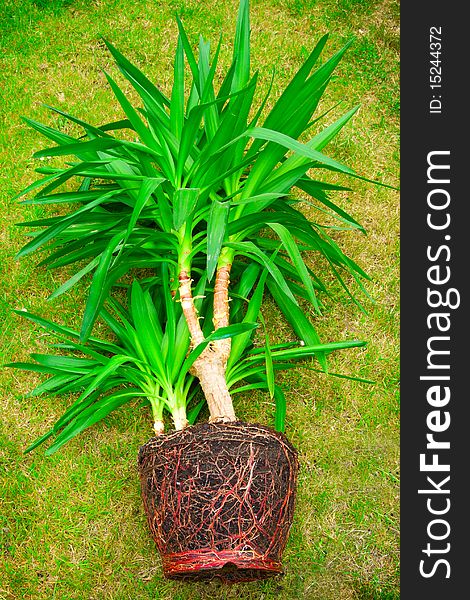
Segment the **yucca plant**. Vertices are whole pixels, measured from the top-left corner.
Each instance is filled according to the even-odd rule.
[[[174,427],[177,431],[194,423],[205,403],[205,399],[198,396],[199,387],[191,369],[194,362],[209,344],[237,335],[238,339],[232,347],[226,371],[226,385],[232,394],[263,388],[269,389],[277,400],[276,428],[284,430],[285,396],[274,380],[275,371],[295,368],[297,360],[314,356],[318,350],[326,354],[340,348],[360,346],[365,343],[354,341],[302,347],[296,342],[255,347],[251,341],[252,333],[261,317],[260,307],[266,273],[262,274],[249,300],[240,294],[249,295],[262,268],[252,263],[245,270],[234,292],[232,325],[213,332],[204,331],[204,340],[196,350],[190,352],[190,337],[180,305],[173,300],[168,289],[163,299],[153,284],[154,278],[144,289],[136,279],[128,291],[128,309],[116,299],[107,298],[108,308],[102,308],[100,316],[114,335],[114,339],[100,339],[91,335],[85,344],[80,342],[80,332],[22,310],[15,311],[61,341],[51,345],[54,352],[50,354],[31,353],[32,362],[11,363],[5,366],[51,375],[27,395],[33,397],[46,393],[50,395],[79,394],[77,398],[51,429],[27,448],[28,453],[55,434],[54,443],[45,451],[49,456],[71,439],[121,406],[140,397],[144,406],[150,406],[153,415],[155,432],[158,436],[164,432],[163,414],[165,410],[172,415]],[[199,287],[195,304],[198,313],[207,314],[211,296],[203,298]],[[160,270],[167,279],[167,266],[162,264]]]
[[[326,372],[328,352],[364,344],[356,340],[322,344],[304,306],[309,304],[319,315],[322,305],[318,293],[327,291],[320,272],[314,272],[304,258],[314,252],[349,293],[345,280],[353,278],[361,289],[366,274],[351,258],[347,257],[320,222],[308,220],[300,211],[293,187],[309,197],[318,217],[337,218],[341,227],[363,231],[361,225],[330,199],[330,192],[349,189],[323,180],[331,172],[359,178],[352,170],[321,152],[355,114],[357,106],[326,127],[322,123],[329,110],[314,116],[334,70],[349,45],[324,62],[319,62],[328,38],[322,37],[272,108],[266,111],[270,91],[258,102],[256,94],[258,73],[251,74],[248,0],[240,0],[232,62],[217,91],[214,86],[221,40],[212,56],[209,43],[200,38],[197,57],[179,19],[172,94],[169,98],[109,42],[105,42],[123,76],[129,81],[141,100],[134,106],[109,73],[105,76],[124,113],[122,120],[95,126],[57,109],[51,109],[81,128],[78,138],[26,118],[26,122],[57,145],[35,153],[36,158],[75,156],[63,167],[43,166],[37,169],[43,176],[20,194],[38,193],[25,204],[70,207],[65,214],[20,224],[37,229],[17,256],[21,257],[41,249],[48,252],[40,264],[53,268],[75,265],[74,275],[51,295],[56,298],[91,273],[91,279],[80,333],[26,313],[27,317],[68,340],[57,345],[70,356],[34,355],[36,363],[16,365],[53,375],[34,392],[78,392],[78,399],[49,432],[34,443],[30,449],[56,433],[50,452],[130,399],[142,396],[152,407],[156,434],[164,433],[164,409],[171,413],[176,431],[186,430],[206,400],[212,424],[237,423],[230,393],[265,387],[276,401],[276,429],[284,430],[285,397],[275,380],[275,371],[292,367],[297,360],[315,357]],[[262,321],[261,306],[268,291],[298,337],[300,342],[271,345],[266,334],[262,345],[253,345],[254,330]],[[150,479],[156,479],[154,461],[150,478],[147,450],[140,459],[145,505],[150,511]],[[98,316],[116,336],[117,341],[99,340],[91,334]],[[291,469],[288,499],[296,471],[293,449],[286,453]],[[270,562],[242,569],[278,573]],[[287,507],[285,538],[290,524],[293,500],[279,501]],[[127,300],[119,304],[117,288],[128,288]],[[232,552],[236,534],[232,535],[224,551]],[[230,561],[243,568],[231,554],[218,568]],[[158,518],[148,517],[155,534]],[[273,545],[279,555],[286,540]],[[79,179],[79,185],[71,192],[70,183]],[[204,399],[196,397],[199,385]],[[165,573],[176,574],[168,564]]]

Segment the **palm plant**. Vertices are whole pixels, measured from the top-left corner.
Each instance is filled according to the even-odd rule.
[[[321,153],[358,109],[354,108],[301,144],[297,139],[305,132],[319,127],[327,112],[313,117],[333,73],[348,45],[317,67],[328,36],[322,38],[259,126],[270,91],[256,108],[254,101],[258,75],[250,72],[250,34],[248,1],[240,0],[232,63],[218,91],[213,88],[221,40],[211,60],[209,43],[200,38],[197,60],[180,19],[171,98],[167,97],[106,40],[119,69],[140,96],[142,107],[134,107],[109,73],[105,75],[126,118],[97,127],[56,109],[51,109],[84,129],[79,139],[29,119],[24,121],[58,145],[36,152],[35,157],[76,156],[62,168],[45,166],[37,169],[43,176],[20,194],[41,190],[24,204],[70,206],[67,214],[20,224],[40,228],[18,254],[19,258],[46,246],[49,252],[41,264],[54,268],[77,263],[75,274],[51,295],[60,296],[87,274],[93,273],[79,338],[82,345],[90,339],[93,325],[122,276],[142,268],[155,270],[146,283],[166,300],[156,309],[146,296],[146,306],[153,316],[151,328],[141,327],[137,334],[154,353],[152,360],[167,381],[164,405],[172,410],[168,399],[178,387],[165,369],[165,358],[157,357],[163,335],[172,365],[183,366],[171,353],[176,347],[182,357],[187,347],[175,335],[188,335],[192,375],[198,379],[208,404],[211,422],[230,422],[236,419],[227,383],[253,334],[250,324],[257,322],[265,286],[305,346],[296,349],[295,358],[315,356],[325,371],[328,347],[322,347],[318,334],[298,302],[306,299],[318,314],[322,310],[318,292],[327,290],[322,280],[304,261],[304,252],[317,252],[346,290],[343,273],[353,277],[361,287],[366,274],[352,259],[346,256],[321,224],[307,220],[291,194],[293,186],[312,197],[319,216],[326,212],[347,227],[363,231],[359,223],[329,199],[330,191],[349,189],[320,180],[320,173],[336,172],[358,177],[352,170]],[[231,278],[246,298],[256,288],[244,321],[247,331],[230,325],[229,293]],[[265,370],[252,385],[265,386],[282,402],[271,373],[272,354],[267,345],[263,354]],[[174,421],[177,429],[187,425],[183,400],[178,400]],[[72,178],[81,180],[77,191],[57,191]],[[189,95],[185,98],[185,59],[190,69]],[[157,431],[162,431],[160,406],[154,410]],[[209,294],[213,300],[202,309],[198,297]],[[132,134],[117,136],[124,129]],[[351,346],[349,341],[334,348]]]
[[[363,232],[363,226],[330,199],[331,192],[350,189],[324,180],[329,173],[363,178],[322,151],[355,114],[356,106],[325,127],[323,121],[330,110],[316,115],[321,100],[347,45],[327,60],[319,62],[328,38],[322,37],[278,99],[267,109],[271,87],[259,103],[256,99],[258,75],[250,70],[250,32],[248,0],[240,0],[232,62],[217,91],[214,86],[221,41],[212,56],[209,43],[200,38],[197,58],[180,20],[171,97],[167,96],[109,42],[105,41],[120,71],[141,98],[136,107],[108,73],[107,80],[124,113],[124,119],[96,126],[54,108],[50,109],[81,128],[79,138],[26,118],[27,123],[57,145],[36,152],[36,158],[75,157],[61,167],[43,166],[36,170],[44,176],[27,187],[19,196],[37,193],[23,204],[69,207],[66,213],[20,224],[35,229],[17,257],[45,249],[42,264],[50,268],[73,267],[73,275],[50,295],[56,299],[87,275],[91,277],[80,332],[22,311],[18,312],[60,339],[51,354],[32,354],[33,362],[8,365],[51,375],[30,394],[72,393],[79,395],[51,429],[29,447],[28,451],[55,435],[46,453],[51,454],[77,434],[136,397],[151,407],[156,437],[140,449],[139,462],[144,504],[168,577],[192,576],[196,572],[212,573],[228,564],[237,566],[237,574],[225,578],[248,579],[277,573],[292,517],[298,463],[295,451],[283,435],[261,426],[239,423],[231,400],[234,393],[266,388],[276,404],[275,427],[282,433],[287,401],[275,378],[277,371],[295,367],[299,360],[309,368],[328,372],[327,355],[335,350],[365,345],[358,340],[323,343],[309,317],[309,309],[321,315],[320,293],[329,293],[319,272],[313,271],[305,257],[315,253],[319,269],[326,267],[361,309],[345,282],[352,277],[362,291],[366,273],[344,253],[319,221],[306,219],[292,190],[297,187],[319,216],[338,220],[338,227]],[[261,309],[268,292],[298,337],[298,342],[270,344]],[[208,430],[191,426],[206,402],[210,413]],[[93,336],[93,326],[99,317],[114,338]],[[176,433],[164,436],[164,411],[171,414]],[[264,327],[264,343],[253,337]],[[319,369],[304,361],[315,357]]]
[[[274,380],[274,372],[296,367],[296,360],[314,356],[316,352],[328,353],[341,348],[360,346],[365,343],[354,341],[301,347],[295,342],[255,347],[251,340],[251,333],[257,326],[256,319],[261,317],[260,310],[265,272],[246,304],[242,293],[250,292],[261,268],[253,263],[245,271],[234,293],[233,325],[212,332],[204,331],[204,341],[190,353],[190,338],[180,303],[175,303],[169,292],[162,298],[152,283],[144,289],[136,279],[129,288],[129,309],[116,299],[109,298],[100,315],[115,337],[111,340],[90,336],[85,344],[80,342],[80,332],[25,311],[15,311],[61,341],[51,346],[61,354],[32,354],[33,362],[15,362],[5,366],[51,375],[27,395],[33,397],[43,394],[58,395],[67,393],[78,394],[76,399],[50,430],[39,438],[26,449],[28,453],[55,434],[55,440],[45,452],[50,456],[75,436],[105,417],[114,410],[136,398],[141,398],[143,405],[150,406],[153,415],[155,432],[158,436],[164,432],[163,411],[168,411],[172,416],[175,429],[180,430],[195,422],[205,403],[205,398],[199,398],[197,381],[191,370],[194,363],[209,344],[226,339],[234,335],[238,336],[231,348],[225,376],[227,389],[233,394],[261,388],[269,389],[277,400],[276,423],[277,430],[284,430],[285,396]],[[204,298],[196,291],[195,308],[206,316],[210,310],[211,296]],[[167,266],[163,264],[160,269],[163,274],[168,272]]]

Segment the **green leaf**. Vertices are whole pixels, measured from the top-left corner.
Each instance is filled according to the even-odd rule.
[[[301,346],[297,348],[293,348],[273,351],[272,356],[273,361],[277,361],[279,359],[285,360],[302,359],[321,353],[328,352],[355,347],[362,347],[366,345],[367,342],[355,340],[349,340],[341,342],[335,342],[320,344],[309,346]],[[246,361],[259,360],[259,357],[250,355],[246,357]]]
[[[81,126],[88,134],[90,133],[99,138],[104,138],[113,139],[109,135],[105,133],[103,128],[99,128],[92,125],[76,117],[56,108],[46,104],[44,104],[44,107],[64,117],[68,120]]]
[[[76,142],[75,138],[69,135],[35,121],[25,117],[21,119],[31,127],[46,137],[54,141],[59,144],[67,144],[71,143]]]
[[[307,145],[316,150],[321,151],[330,141],[336,137],[341,130],[354,115],[360,107],[358,104],[343,115],[336,121],[324,129],[308,141]]]
[[[111,138],[99,138],[86,142],[64,144],[52,148],[40,150],[33,155],[34,158],[49,157],[69,155],[73,155],[80,156],[88,153],[102,151],[121,145],[121,141]]]
[[[204,71],[204,79],[201,78],[201,85],[203,82],[203,92],[201,100],[201,104],[207,103],[207,109],[205,115],[205,131],[207,142],[211,141],[219,125],[218,98],[216,101],[214,91],[213,82],[215,74],[222,41],[222,35],[220,35],[218,44],[212,63],[207,73],[206,73],[209,60],[209,43],[207,46],[206,65]],[[201,52],[200,54],[200,65],[201,63]]]
[[[49,301],[61,295],[70,289],[74,285],[83,277],[88,273],[94,269],[99,263],[101,257],[96,257],[82,269],[76,273],[54,291],[48,298]]]
[[[251,323],[245,322],[243,323],[235,324],[220,328],[204,339],[197,347],[192,350],[186,359],[181,369],[181,374],[183,375],[188,372],[194,363],[199,357],[207,346],[211,342],[237,336],[244,333],[251,331],[257,327],[258,323]]]
[[[282,390],[279,386],[275,386],[274,390],[275,406],[275,428],[277,431],[284,432],[285,430],[286,403],[286,399],[284,394]]]
[[[245,241],[243,242],[227,242],[226,246],[233,249],[238,253],[255,260],[264,266],[277,284],[287,297],[289,297],[294,304],[298,304],[278,267],[267,257],[265,253],[261,250],[251,241]]]
[[[267,286],[274,299],[289,323],[295,332],[299,337],[307,346],[311,346],[320,344],[320,339],[314,327],[310,321],[305,315],[298,305],[292,302],[290,298],[286,296],[276,283],[268,280]],[[325,355],[321,350],[317,355],[320,364],[325,371],[328,369]]]
[[[166,368],[164,364],[165,359],[162,354],[162,346],[163,334],[156,310],[148,291],[144,292],[141,287],[138,281],[134,280],[131,291],[131,312],[134,325],[140,343],[150,364],[158,374],[162,383],[166,381],[168,377]]]
[[[30,445],[24,450],[24,453],[29,453],[52,436],[54,434],[54,430],[52,429],[46,433],[38,438]]]
[[[78,337],[78,334],[73,330],[69,328],[62,326],[26,311],[18,310],[14,309],[13,312],[22,317],[26,318],[31,321],[39,325],[48,331],[51,331],[61,336],[67,337],[71,336],[74,337]]]
[[[32,353],[31,357],[41,365],[66,372],[80,374],[87,373],[91,370],[89,369],[97,366],[96,360],[85,359],[83,358],[63,356],[39,354]]]
[[[175,230],[179,230],[183,224],[189,221],[190,224],[196,208],[199,196],[199,189],[195,188],[181,188],[176,190],[175,191],[173,197],[173,225]]]
[[[41,365],[43,364],[20,362],[16,362],[14,363],[8,363],[0,365],[6,368],[13,368],[35,372],[41,373],[52,374],[57,374],[57,369],[49,366]]]
[[[80,396],[78,400],[79,401],[84,399],[97,389],[103,381],[107,380],[120,366],[127,362],[132,361],[132,357],[122,354],[113,356],[105,365],[99,365],[91,374],[93,375],[93,379]]]
[[[162,179],[152,178],[153,179],[144,180],[141,185],[139,191],[127,228],[126,232],[122,241],[121,249],[116,261],[118,260],[126,244],[134,229],[142,211],[151,198],[152,195],[156,190],[166,179]]]
[[[209,282],[211,281],[216,269],[219,258],[222,245],[225,239],[226,230],[230,211],[230,201],[221,202],[216,200],[212,202],[207,223],[207,277]]]
[[[204,406],[206,404],[206,400],[202,399],[193,407],[188,411],[187,415],[187,419],[190,425],[194,424],[201,410]]]
[[[116,392],[100,400],[80,413],[73,421],[63,429],[54,442],[45,452],[46,455],[51,455],[61,448],[67,442],[87,428],[105,418],[111,412],[124,404],[129,402],[135,396],[134,392]]]
[[[79,190],[71,192],[63,192],[54,194],[50,194],[47,196],[38,195],[32,199],[24,200],[19,203],[22,204],[32,205],[41,204],[54,204],[73,203],[80,202],[87,203],[100,197],[103,197],[104,193],[102,189],[87,191],[81,191]],[[116,189],[116,194],[119,194],[122,190]],[[110,195],[110,202],[112,197]]]
[[[239,9],[237,19],[235,36],[233,54],[233,60],[235,67],[231,89],[231,92],[238,91],[246,85],[250,77],[250,31],[249,8],[249,4],[248,0],[240,0]]]
[[[276,193],[262,193],[251,197],[240,199],[233,200],[232,203],[235,206],[250,204],[255,204],[254,210],[261,210],[267,207],[273,201],[286,196],[285,193],[274,192]]]
[[[18,252],[15,258],[20,258],[36,250],[41,246],[50,241],[64,230],[77,223],[83,218],[84,214],[89,212],[94,208],[101,204],[105,199],[111,197],[111,193],[102,196],[82,207],[70,215],[63,217],[58,217],[50,227],[39,233]],[[28,224],[33,226],[33,222]],[[27,223],[22,225],[28,225]]]
[[[226,327],[220,327],[205,339],[203,343],[208,342],[230,338],[244,333],[248,331],[252,331],[258,327],[257,323],[244,322],[242,323],[230,325]]]
[[[184,121],[184,58],[183,45],[180,34],[178,38],[174,66],[174,81],[172,91],[170,110],[170,126],[173,133],[177,139],[180,139]]]
[[[202,97],[202,90],[200,85],[199,76],[199,71],[197,63],[189,41],[180,18],[176,15],[177,24],[180,36],[186,57],[188,61],[193,78],[193,84],[198,93],[199,97]]]
[[[95,272],[85,308],[80,336],[82,342],[87,340],[91,332],[92,328],[106,297],[107,289],[106,285],[108,277],[108,272],[113,259],[113,255],[122,241],[122,233],[117,233],[110,241],[100,258],[99,264]]]
[[[144,100],[152,99],[156,103],[170,107],[170,101],[144,74],[127,59],[107,40],[103,38],[104,42],[113,56],[119,68],[123,74],[132,84]]]
[[[232,276],[238,277],[238,282],[233,285],[231,291],[230,314],[229,321],[232,323],[236,323],[242,321],[245,304],[249,302],[248,298],[253,290],[257,281],[258,281],[262,267],[258,263],[252,262],[248,266],[244,267],[240,276],[236,275],[236,264],[235,269],[232,273]],[[258,319],[254,318],[249,321],[255,321]]]
[[[267,183],[272,180],[271,186],[276,181],[278,185],[282,179],[289,181],[289,186],[294,185],[299,178],[307,171],[310,166],[311,157],[300,156],[297,154],[286,159],[280,167],[275,170],[272,176],[268,178]],[[307,142],[306,146],[315,151],[321,151],[330,141],[336,137],[339,132],[357,111],[359,107],[355,107],[341,117],[335,122],[316,135]],[[287,177],[289,173],[296,176],[291,178]]]
[[[156,141],[134,108],[128,100],[117,84],[109,74],[105,73],[105,75],[118,101],[132,125],[134,129],[139,136],[143,143],[150,147],[161,151],[161,147]]]
[[[303,260],[297,245],[287,228],[278,223],[267,223],[267,225],[276,232],[283,244],[292,262],[308,292],[311,301],[318,313],[320,313],[318,302],[314,289],[311,278]]]
[[[102,125],[100,125],[98,129],[104,132],[109,131],[113,131],[123,129],[129,129],[133,130],[131,122],[127,119],[122,119],[115,121]]]
[[[285,89],[277,101],[264,122],[264,127],[279,130],[292,111],[292,106],[295,106],[298,100],[299,94],[306,86],[306,81],[311,71],[321,54],[328,39],[328,33],[321,38],[297,73]]]
[[[298,179],[296,185],[301,189],[313,197],[319,199],[322,203],[335,212],[348,223],[350,223],[365,233],[365,228],[350,215],[335,204],[323,193],[319,198],[319,191],[328,190],[335,187],[324,183],[315,181],[305,175]],[[342,188],[347,190],[349,188]]]
[[[165,330],[162,341],[162,351],[173,364],[169,366],[169,372],[172,373],[172,368],[175,367],[175,345],[179,340],[176,339],[177,326],[176,303],[175,299],[172,297],[170,289],[171,289],[170,276],[168,265],[162,264],[161,270],[162,276],[162,281],[161,288],[157,289],[156,294],[162,293],[164,302],[164,312],[166,321],[165,326]],[[172,375],[170,380],[173,380]]]
[[[201,122],[208,107],[200,105],[192,108],[189,113],[183,125],[180,144],[178,149],[177,162],[176,181],[181,182],[186,172],[185,169],[187,161],[191,163],[191,152],[193,152],[197,144],[197,138],[200,133]]]
[[[57,374],[43,382],[27,394],[26,393],[26,398],[38,396],[46,392],[53,393],[62,393],[66,388],[69,383],[79,381],[80,377],[75,374],[71,375]]]
[[[265,351],[264,353],[265,357],[266,375],[267,384],[271,399],[274,397],[275,389],[275,384],[272,353],[271,350],[269,336],[265,326],[264,328],[265,343],[264,347]]]
[[[258,283],[249,301],[247,310],[243,319],[243,322],[256,322],[259,318],[261,306],[263,298],[265,283],[268,275],[268,271],[264,270],[261,275]],[[232,341],[230,355],[227,364],[227,378],[229,378],[230,374],[234,367],[238,362],[249,343],[250,343],[252,332],[253,331],[249,330]]]
[[[260,127],[254,127],[246,131],[246,135],[261,140],[274,142],[286,148],[295,152],[299,155],[315,161],[322,165],[328,166],[346,174],[353,175],[355,174],[353,170],[346,166],[309,147],[307,144],[303,144],[289,136],[279,132]]]
[[[40,169],[36,169],[37,172],[47,173],[47,176],[32,183],[14,197],[13,199],[17,199],[46,184],[49,184],[40,191],[41,196],[45,196],[51,191],[67,181],[75,175],[88,174],[93,177],[98,177],[97,173],[102,173],[97,168],[97,166],[102,166],[109,162],[109,160],[104,160],[100,161],[96,161],[81,163],[67,169],[54,169],[48,168]]]

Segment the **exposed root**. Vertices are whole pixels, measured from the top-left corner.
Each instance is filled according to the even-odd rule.
[[[293,516],[298,465],[297,454],[285,436],[264,426],[237,422],[228,425],[200,424],[172,434],[150,440],[139,452],[139,462],[143,500],[150,528],[162,558],[165,575],[170,578],[206,579],[216,576],[226,581],[244,581],[272,576],[282,572],[281,559]]]

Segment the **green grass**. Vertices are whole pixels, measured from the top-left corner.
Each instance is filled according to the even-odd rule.
[[[279,580],[233,586],[180,584],[162,580],[159,556],[147,530],[140,499],[136,462],[138,448],[152,435],[150,415],[135,405],[126,407],[71,442],[56,455],[45,458],[40,449],[25,457],[22,450],[57,419],[68,400],[44,398],[33,404],[23,396],[38,381],[34,374],[0,370],[1,401],[0,458],[4,489],[0,501],[0,599],[129,600],[133,599],[192,600],[215,598],[344,600],[355,599],[391,600],[399,597],[398,556],[398,455],[399,451],[398,356],[398,193],[354,181],[354,191],[334,197],[367,228],[367,237],[339,231],[334,237],[373,278],[367,289],[376,302],[364,301],[369,314],[361,314],[340,288],[336,289],[342,303],[325,297],[326,310],[315,322],[324,342],[354,337],[369,341],[367,350],[351,349],[331,356],[331,371],[375,380],[373,387],[302,370],[280,376],[288,398],[287,433],[300,452],[301,470],[295,519],[284,557],[285,576]],[[97,0],[93,2],[56,0],[0,0],[0,200],[4,226],[0,232],[0,290],[1,362],[25,359],[29,353],[43,349],[43,335],[11,312],[20,307],[78,326],[83,305],[78,288],[70,297],[47,303],[47,295],[68,276],[63,272],[45,272],[29,257],[18,263],[13,258],[25,239],[14,223],[39,215],[35,207],[22,207],[10,199],[35,178],[32,154],[44,143],[19,120],[22,115],[65,127],[69,127],[40,106],[43,101],[96,123],[122,118],[116,103],[111,98],[101,68],[110,70],[112,60],[98,36],[104,35],[169,92],[177,31],[173,13],[179,11],[194,43],[199,32],[212,41],[223,31],[222,64],[229,64],[237,2]],[[251,0],[253,64],[267,87],[273,64],[276,68],[274,98],[301,62],[305,53],[324,32],[331,31],[330,54],[352,36],[357,39],[340,64],[324,104],[325,108],[345,99],[343,112],[359,102],[363,107],[330,148],[328,153],[363,174],[396,186],[398,178],[398,2],[365,0]],[[266,394],[236,397],[236,413],[245,420],[273,423],[273,405]],[[280,324],[274,306],[268,303],[263,312],[272,342],[294,337],[287,327]]]

